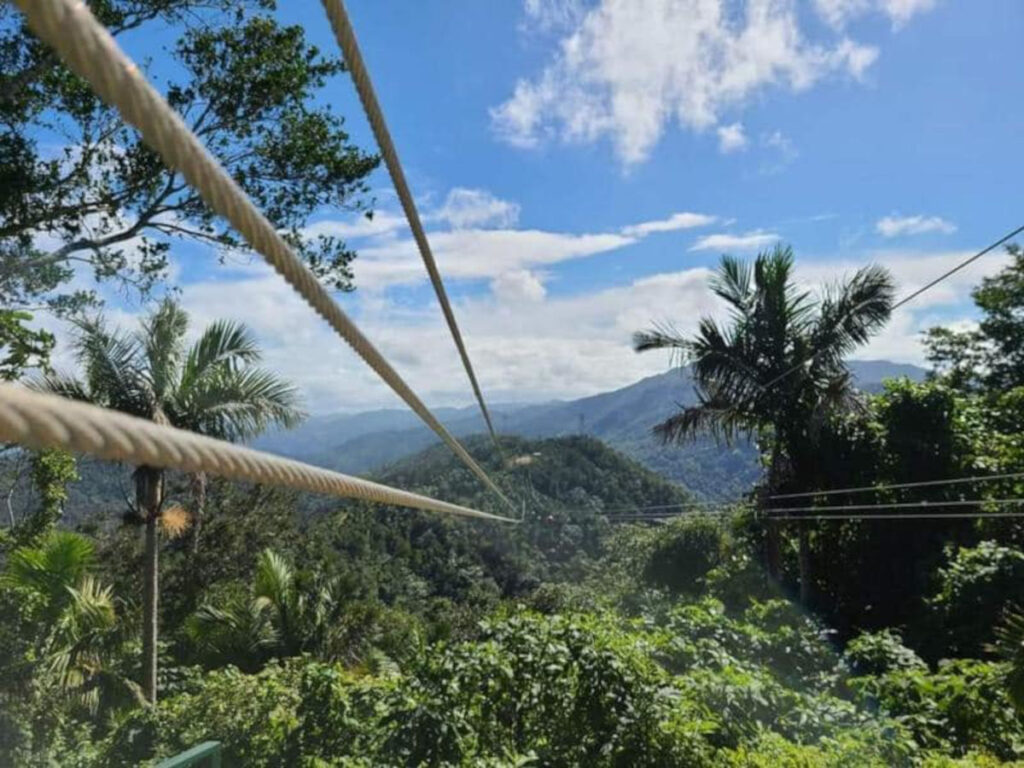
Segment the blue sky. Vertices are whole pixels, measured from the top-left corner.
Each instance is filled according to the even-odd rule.
[[[1024,137],[1023,72],[1016,53],[1024,26],[1024,5],[1003,0],[574,0],[377,2],[350,0],[349,9],[382,105],[432,240],[485,391],[492,400],[533,400],[584,395],[622,385],[666,368],[667,358],[631,352],[629,334],[659,320],[690,329],[702,313],[718,311],[706,289],[706,278],[723,251],[747,256],[778,240],[794,245],[804,281],[815,286],[873,261],[889,266],[906,292],[1022,222],[1018,190],[1024,158],[1014,150]],[[471,394],[383,170],[373,179],[378,205],[373,227],[340,211],[322,211],[313,227],[345,235],[358,250],[357,291],[339,300],[432,404],[468,404]],[[206,251],[178,248],[176,278],[198,323],[224,315],[251,323],[268,348],[268,362],[299,381],[317,412],[394,405],[398,402],[259,261],[223,267]],[[996,254],[912,305],[861,356],[921,362],[918,331],[933,324],[970,324],[969,287],[1004,263]],[[323,94],[347,119],[353,138],[367,149],[374,146],[349,80],[339,77]],[[328,52],[336,48],[318,1],[282,2],[281,19],[305,25],[310,38]],[[153,71],[159,74],[158,36],[128,38],[129,54],[154,57]],[[125,322],[139,307],[116,304]]]

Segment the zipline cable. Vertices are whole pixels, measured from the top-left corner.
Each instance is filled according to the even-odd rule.
[[[519,522],[509,518],[450,503],[295,461],[111,410],[49,394],[35,392],[10,384],[0,384],[0,441],[14,442],[34,448],[58,448],[91,455],[106,460],[127,462],[135,465],[176,469],[187,472],[202,471],[228,478],[288,487],[304,491],[390,504],[429,511],[509,523]]]
[[[90,83],[99,96],[118,109],[125,120],[135,126],[149,145],[198,192],[209,207],[226,218],[260,254],[446,444],[511,510],[516,508],[455,437],[451,435],[347,315],[266,218],[143,75],[85,4],[76,0],[15,0],[35,34],[54,48],[69,67]]]
[[[386,122],[358,44],[354,29],[342,0],[321,0],[351,75],[364,110],[377,142],[426,269],[491,437],[500,457],[504,456],[480,387],[448,296]]]

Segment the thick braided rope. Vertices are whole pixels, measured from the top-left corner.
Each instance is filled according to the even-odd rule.
[[[54,48],[71,69],[91,83],[97,94],[120,111],[123,117],[140,131],[146,143],[159,153],[168,166],[180,172],[212,209],[226,218],[264,258],[451,449],[511,509],[513,505],[478,464],[436,418],[333,299],[241,189],[146,79],[82,2],[75,0],[15,0],[35,33]]]
[[[499,454],[503,454],[486,405],[438,268],[395,148],[356,39],[354,30],[342,0],[322,0],[323,4],[377,142],[427,271],[488,429]]]
[[[509,522],[514,520],[338,473],[91,405],[48,394],[34,392],[3,383],[0,387],[0,441],[17,443],[36,448],[60,448],[114,461],[193,472],[203,471],[228,478],[289,487],[300,490],[469,517]]]

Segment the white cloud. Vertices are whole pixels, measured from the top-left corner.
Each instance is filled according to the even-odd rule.
[[[532,272],[495,277],[493,291],[471,299],[455,295],[455,311],[486,395],[492,401],[579,397],[619,387],[667,369],[668,356],[657,354],[636,355],[630,347],[631,333],[660,322],[671,322],[684,334],[693,332],[701,315],[722,313],[721,305],[706,287],[711,270],[699,267],[637,278],[623,284],[567,297],[544,292],[541,277]],[[402,406],[400,401],[301,299],[267,266],[260,264],[240,279],[225,279],[221,271],[208,281],[183,285],[182,299],[197,329],[221,317],[242,321],[252,327],[265,351],[265,364],[298,384],[315,412]],[[341,297],[344,307],[414,389],[432,405],[471,403],[471,395],[445,322],[434,304],[412,307],[385,294],[360,292]],[[1007,255],[994,253],[954,275],[896,313],[885,330],[857,353],[857,357],[923,363],[919,331],[937,324],[958,327],[970,321],[970,288],[1008,263]],[[797,278],[810,289],[835,280],[872,261],[889,266],[903,296],[953,266],[968,254],[956,251],[941,253],[888,249],[849,259],[798,262]],[[118,311],[111,318],[129,328],[136,320],[131,312]]]
[[[760,172],[764,174],[773,174],[781,172],[799,157],[799,153],[791,140],[780,131],[777,130],[761,137],[761,144],[768,150],[771,157],[762,163]]]
[[[528,270],[515,270],[499,275],[491,281],[491,291],[498,300],[503,303],[511,303],[519,301],[538,302],[546,297],[546,289],[540,278],[534,273]]]
[[[936,6],[936,0],[814,0],[815,7],[823,19],[835,28],[840,29],[851,20],[870,13],[880,13],[889,17],[894,29],[898,29],[907,23],[913,16],[930,11]]]
[[[748,145],[748,140],[745,134],[742,123],[737,122],[727,125],[718,127],[717,132],[719,143],[719,149],[722,153],[726,154],[744,150]]]
[[[428,232],[431,248],[445,277],[450,279],[491,280],[572,259],[584,258],[630,245],[651,234],[708,226],[719,219],[714,215],[691,212],[677,212],[664,219],[646,221],[622,227],[619,232],[578,234],[514,228],[519,215],[519,205],[501,199],[484,190],[456,188],[451,190],[440,207],[424,212],[424,222],[450,226]],[[358,245],[359,256],[353,264],[357,284],[364,290],[378,291],[392,285],[418,283],[427,279],[415,242],[408,234],[404,219],[399,214],[381,211],[370,222],[362,217],[353,221],[322,220],[308,228],[309,233],[326,233],[367,241]]]
[[[880,218],[876,224],[876,231],[885,237],[889,238],[908,235],[915,235],[935,232],[945,234],[950,234],[956,231],[957,227],[952,223],[938,216],[929,216],[919,215],[902,217],[897,215]]]
[[[572,28],[579,20],[583,16],[584,10],[581,0],[524,0],[524,11],[528,22],[527,29],[534,28],[542,32],[558,31]]]
[[[331,235],[345,239],[354,239],[387,236],[408,228],[406,220],[401,214],[380,211],[374,213],[372,219],[362,215],[352,221],[330,220],[323,220],[312,224],[307,227],[307,232],[311,234],[322,234]]]
[[[627,165],[645,159],[672,121],[695,131],[714,127],[723,108],[741,106],[757,93],[771,86],[803,91],[830,74],[843,73],[859,78],[878,53],[875,49],[844,39],[832,45],[806,41],[799,27],[795,0],[633,0],[602,0],[580,17],[570,33],[563,36],[551,63],[535,78],[519,80],[510,99],[490,111],[496,135],[516,146],[532,147],[553,136],[569,142],[591,142],[607,136],[613,139],[618,155]]]
[[[518,221],[520,209],[518,204],[503,200],[484,190],[461,188],[453,188],[449,192],[443,205],[432,217],[448,222],[453,228],[460,229],[475,227],[488,227],[505,228],[515,225]]]
[[[697,240],[691,247],[690,251],[711,250],[716,250],[724,252],[741,251],[753,251],[775,243],[780,239],[779,235],[761,230],[756,230],[740,235],[721,233],[711,234]]]
[[[717,217],[711,215],[688,212],[678,212],[666,219],[649,221],[623,227],[621,233],[629,237],[643,237],[651,233],[656,233],[694,228],[708,225],[717,221]]]
[[[495,230],[468,229],[430,233],[430,244],[441,271],[447,279],[491,279],[508,272],[583,258],[631,244],[636,239],[617,234],[572,234],[530,230],[499,229]],[[404,239],[360,248],[358,259],[353,264],[357,283],[360,287],[377,290],[390,284],[415,283],[425,279],[425,273],[414,240]]]

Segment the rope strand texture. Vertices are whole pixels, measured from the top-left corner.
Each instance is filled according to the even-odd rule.
[[[15,0],[35,34],[54,48],[69,67],[90,83],[99,96],[119,110],[124,119],[136,127],[148,145],[158,152],[168,166],[179,172],[213,210],[226,218],[264,258],[446,444],[511,510],[514,506],[479,465],[439,421],[356,326],[265,217],[142,74],[80,0]]]
[[[304,491],[357,499],[461,516],[505,522],[517,521],[287,459],[95,406],[52,395],[34,392],[4,383],[0,388],[0,441],[13,442],[35,448],[60,448],[114,461],[193,472],[203,471],[233,479],[285,486]]]
[[[321,0],[351,75],[364,110],[377,142],[427,271],[491,437],[500,455],[503,455],[495,430],[450,303],[448,296],[390,134],[357,41],[354,30],[342,0]]]

